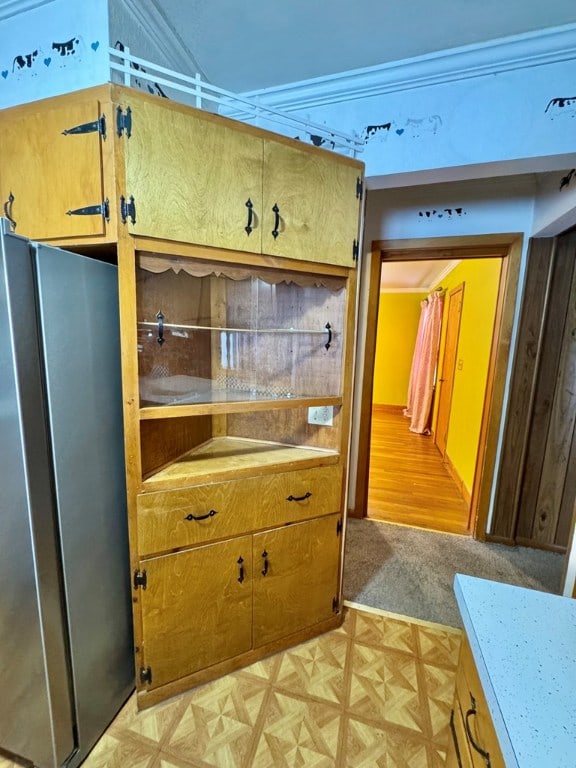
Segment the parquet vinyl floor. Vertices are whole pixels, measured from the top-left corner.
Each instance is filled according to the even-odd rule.
[[[461,633],[449,627],[408,620],[373,610],[346,607],[343,627],[138,713],[132,696],[83,764],[83,768],[295,768],[302,766],[329,768],[439,768],[444,765],[449,735],[449,719]],[[0,759],[0,768],[12,766]]]

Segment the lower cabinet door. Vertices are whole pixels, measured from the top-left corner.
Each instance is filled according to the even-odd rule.
[[[144,660],[152,675],[149,690],[250,650],[252,642],[252,536],[245,536],[191,550],[151,559],[141,563],[141,569],[146,570],[146,589],[141,591]]]
[[[338,525],[341,516],[337,514],[306,522],[294,524],[253,536],[254,647],[258,647],[289,635],[333,616],[333,601],[338,592],[338,584],[341,538]]]

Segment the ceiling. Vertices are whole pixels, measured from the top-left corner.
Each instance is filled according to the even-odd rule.
[[[214,84],[238,93],[391,62],[447,49],[576,22],[576,1],[572,0],[412,0],[364,0],[361,4],[347,0],[290,0],[280,3],[273,0],[149,0],[163,16],[196,64],[201,74]]]
[[[381,281],[380,290],[388,292],[417,293],[425,293],[434,289],[442,280],[451,271],[459,264],[459,260],[420,260],[415,261],[383,262],[381,266]]]

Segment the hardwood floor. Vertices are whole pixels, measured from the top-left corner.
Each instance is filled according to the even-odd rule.
[[[391,412],[377,408],[373,410],[372,423],[368,501],[368,517],[375,519],[449,533],[468,534],[468,506],[445,465],[432,437],[415,434],[409,431],[409,421],[399,412]]]

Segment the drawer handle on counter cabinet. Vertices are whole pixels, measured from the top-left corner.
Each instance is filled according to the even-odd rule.
[[[190,521],[194,520],[195,521],[199,521],[207,519],[212,517],[216,515],[218,511],[211,509],[207,514],[199,516],[195,516],[191,513],[186,516],[184,520]]]
[[[489,753],[480,747],[473,738],[469,724],[469,718],[472,716],[477,714],[476,706],[476,702],[472,694],[470,694],[471,702],[471,708],[466,712],[465,719],[465,726],[467,735],[470,743],[474,750],[480,754],[484,760],[487,768],[491,768],[491,765]]]
[[[299,497],[294,497],[296,496],[291,495],[287,497],[287,501],[291,502],[292,501],[303,501],[311,497],[313,493],[309,492],[306,492],[303,496]]]

